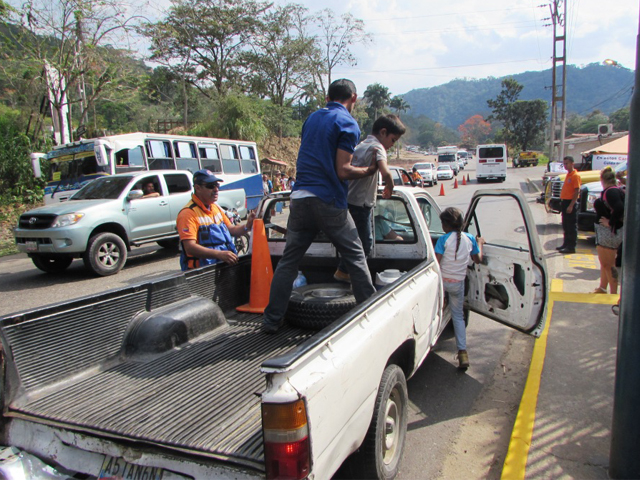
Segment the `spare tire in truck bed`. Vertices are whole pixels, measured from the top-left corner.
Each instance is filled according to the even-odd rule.
[[[290,325],[313,330],[321,330],[354,307],[356,302],[349,285],[334,283],[325,283],[323,284],[313,284],[295,288],[291,295],[287,312],[285,318]]]

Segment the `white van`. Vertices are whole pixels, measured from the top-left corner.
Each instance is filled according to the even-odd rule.
[[[476,177],[479,183],[489,179],[495,179],[502,182],[506,179],[508,153],[506,144],[487,144],[477,146]]]

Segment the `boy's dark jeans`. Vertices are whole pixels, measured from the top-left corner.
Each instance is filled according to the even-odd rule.
[[[373,242],[373,238],[371,224],[371,217],[372,207],[357,206],[348,203],[348,209],[354,221],[364,251],[365,257],[368,257],[372,247]],[[341,256],[338,268],[339,270],[346,273],[348,272],[346,264]]]
[[[561,202],[562,228],[563,228],[564,236],[563,246],[568,249],[575,249],[577,244],[577,205],[575,203],[571,213],[567,213],[566,211],[572,200],[562,200]]]
[[[264,313],[264,323],[270,325],[280,325],[285,315],[300,262],[319,231],[323,231],[334,245],[346,263],[351,277],[352,290],[357,303],[362,303],[376,292],[354,222],[346,208],[338,208],[333,205],[325,203],[315,196],[291,200],[287,226],[286,245],[281,259],[274,273],[271,286],[269,301]]]

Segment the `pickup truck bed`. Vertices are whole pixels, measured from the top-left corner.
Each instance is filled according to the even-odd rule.
[[[109,437],[125,438],[223,460],[260,470],[264,468],[261,424],[260,393],[265,387],[264,375],[260,370],[261,362],[290,350],[312,336],[313,332],[288,327],[275,336],[260,333],[261,315],[238,313],[232,308],[225,312],[227,323],[201,335],[177,348],[153,354],[136,352],[131,354],[131,339],[135,337],[135,327],[128,324],[149,302],[155,305],[151,310],[161,312],[202,299],[187,295],[187,284],[209,285],[214,291],[212,296],[239,297],[212,283],[210,278],[228,270],[223,267],[221,271],[209,272],[139,286],[57,306],[33,318],[28,313],[3,320],[2,333],[10,345],[23,388],[18,389],[6,415]],[[116,317],[107,318],[101,313],[118,312]]]

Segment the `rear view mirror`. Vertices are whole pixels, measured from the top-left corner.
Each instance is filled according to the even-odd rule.
[[[104,144],[99,143],[99,141],[95,142],[94,149],[96,161],[99,166],[105,166],[109,165],[109,158]]]
[[[132,190],[128,193],[127,198],[129,201],[137,199],[142,198],[144,194],[142,190]]]

